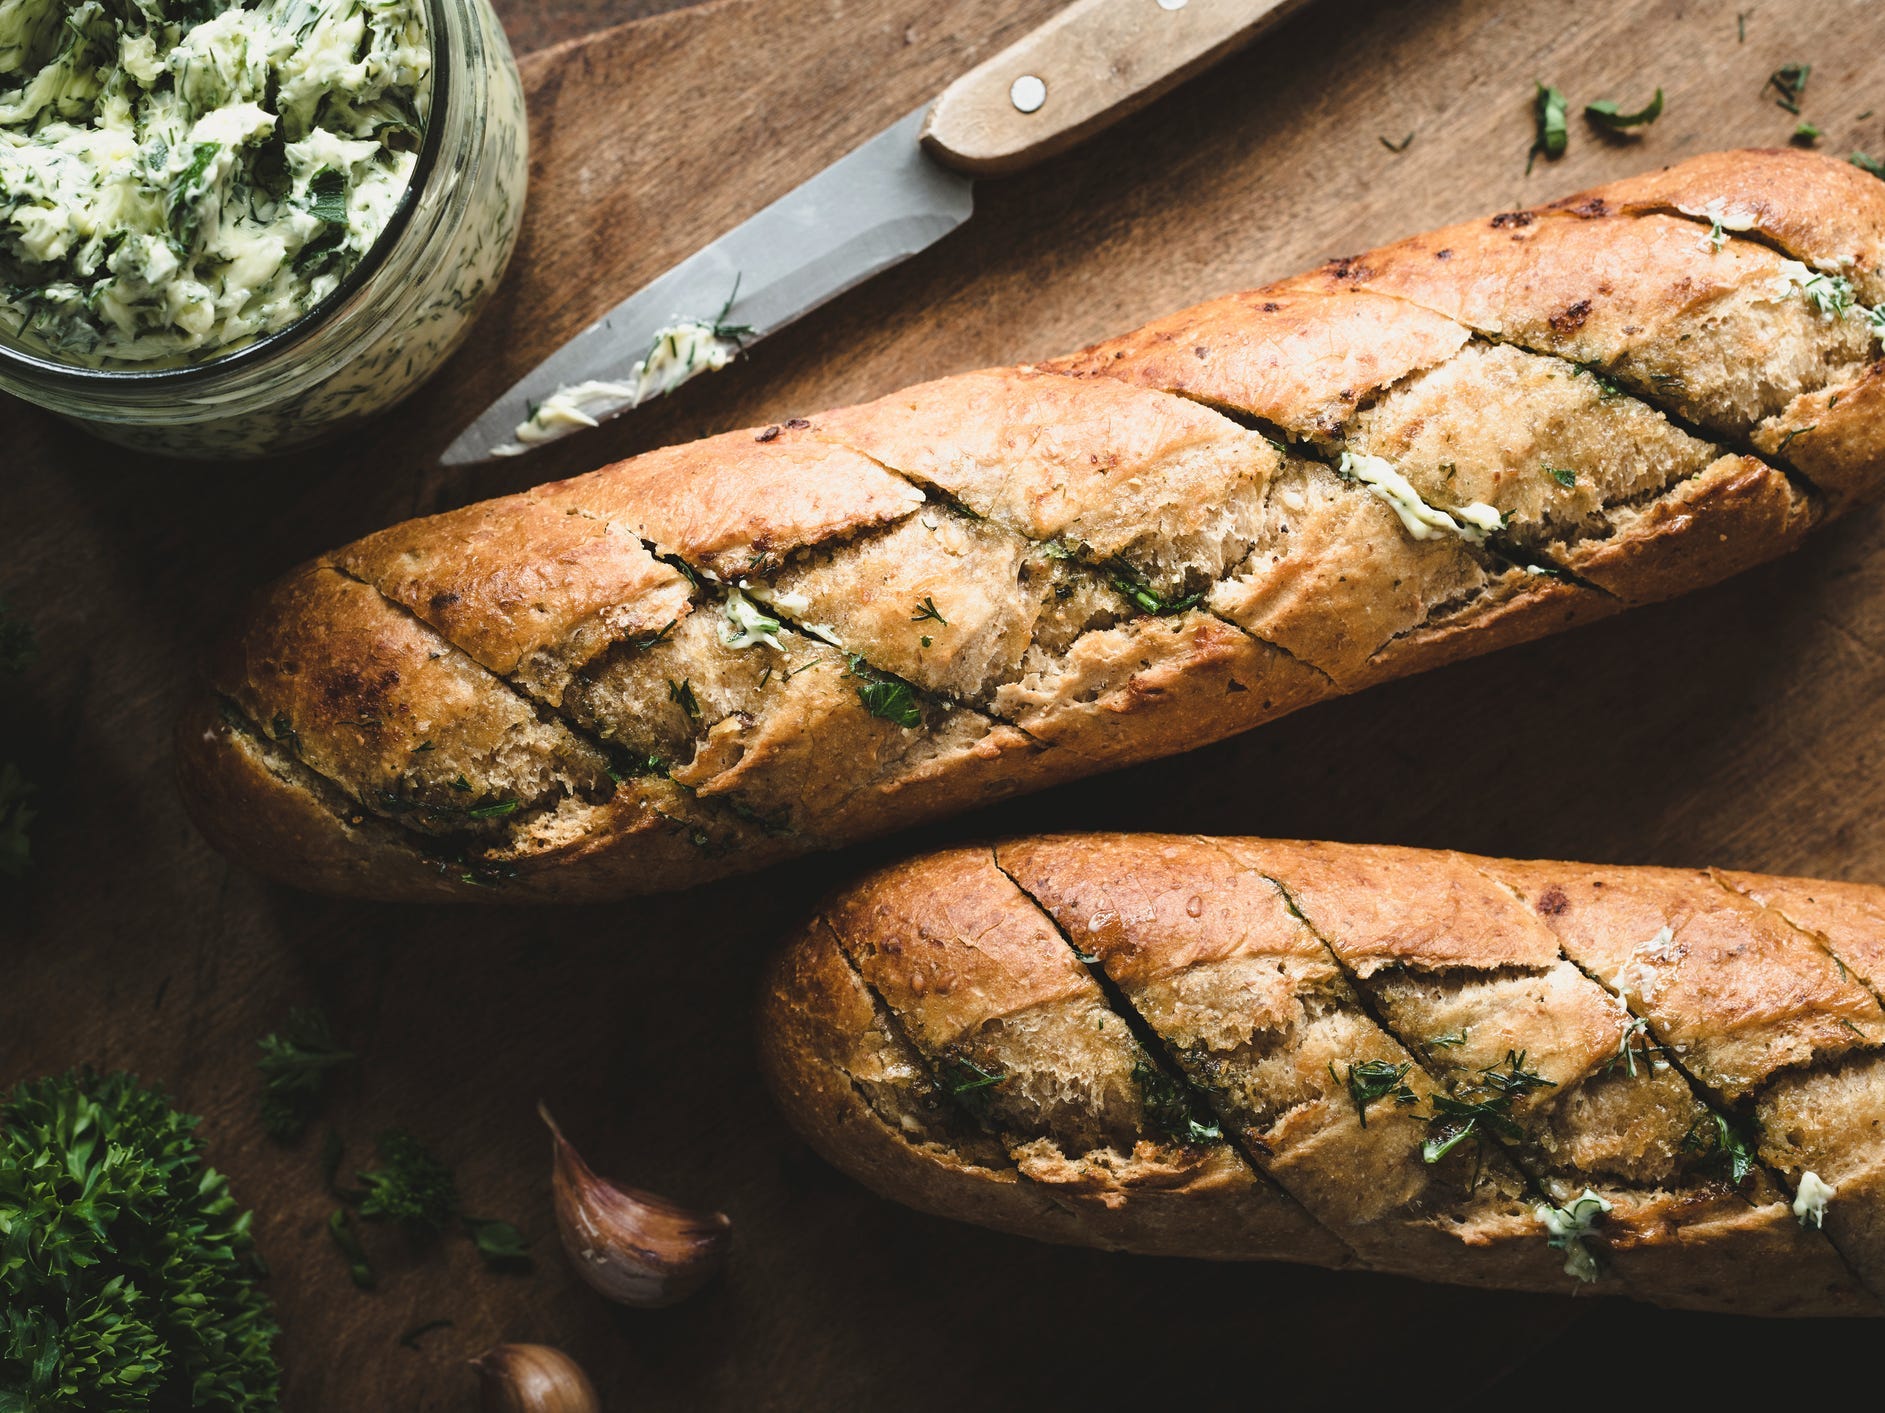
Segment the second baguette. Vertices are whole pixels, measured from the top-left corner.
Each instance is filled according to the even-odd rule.
[[[761,1058],[787,1116],[823,1156],[883,1194],[931,1212],[1037,1238],[1155,1254],[1307,1262],[1499,1288],[1620,1294],[1659,1304],[1759,1315],[1879,1315],[1885,1270],[1885,890],[1718,872],[1496,860],[1402,848],[1170,836],[1064,835],[949,850],[884,869],[837,894],[780,954],[760,1007]]]

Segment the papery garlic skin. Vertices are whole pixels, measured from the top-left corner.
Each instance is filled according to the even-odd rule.
[[[602,1405],[597,1391],[585,1372],[569,1355],[551,1346],[532,1344],[500,1344],[472,1362],[481,1379],[481,1406],[485,1413],[600,1413]]]
[[[723,1265],[730,1241],[731,1221],[724,1214],[696,1211],[649,1192],[618,1186],[598,1177],[565,1138],[545,1108],[538,1108],[554,1139],[553,1202],[562,1245],[583,1280],[607,1299],[639,1308],[658,1308],[679,1302],[703,1286]]]

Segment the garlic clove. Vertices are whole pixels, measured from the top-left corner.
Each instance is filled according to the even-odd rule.
[[[598,1177],[565,1138],[543,1105],[538,1111],[554,1137],[553,1203],[563,1247],[585,1282],[607,1298],[633,1307],[652,1308],[675,1304],[703,1286],[723,1264],[730,1241],[731,1220],[724,1214],[694,1211],[652,1193],[618,1186]]]
[[[563,1351],[546,1345],[509,1343],[496,1346],[471,1363],[480,1376],[483,1413],[600,1413],[601,1405],[596,1389],[580,1366]]]

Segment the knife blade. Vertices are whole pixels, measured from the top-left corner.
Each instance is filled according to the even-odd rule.
[[[516,430],[555,390],[594,381],[637,388],[636,366],[645,360],[660,330],[716,309],[715,324],[741,328],[740,343],[748,345],[931,244],[969,218],[973,208],[972,181],[932,160],[917,143],[928,105],[918,109],[628,297],[521,379],[453,442],[441,459],[446,466],[480,460],[516,443]],[[597,423],[637,404],[639,397],[627,393],[585,401],[580,409]]]
[[[968,219],[973,209],[971,176],[1015,172],[1098,131],[1254,37],[1305,0],[1076,0],[1065,11],[953,83],[934,103],[914,111],[626,298],[513,385],[450,444],[440,461],[450,467],[512,453],[606,420],[676,386],[937,241]]]

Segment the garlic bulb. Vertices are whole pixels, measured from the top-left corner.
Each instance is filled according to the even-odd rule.
[[[481,1380],[481,1406],[485,1413],[600,1413],[601,1403],[595,1388],[580,1366],[571,1357],[554,1347],[532,1344],[499,1344],[472,1362]]]
[[[723,1263],[730,1240],[731,1221],[724,1214],[696,1212],[649,1192],[616,1186],[598,1177],[564,1137],[546,1109],[538,1108],[554,1139],[553,1203],[562,1245],[584,1280],[605,1297],[624,1304],[651,1309],[679,1302],[705,1284]]]

